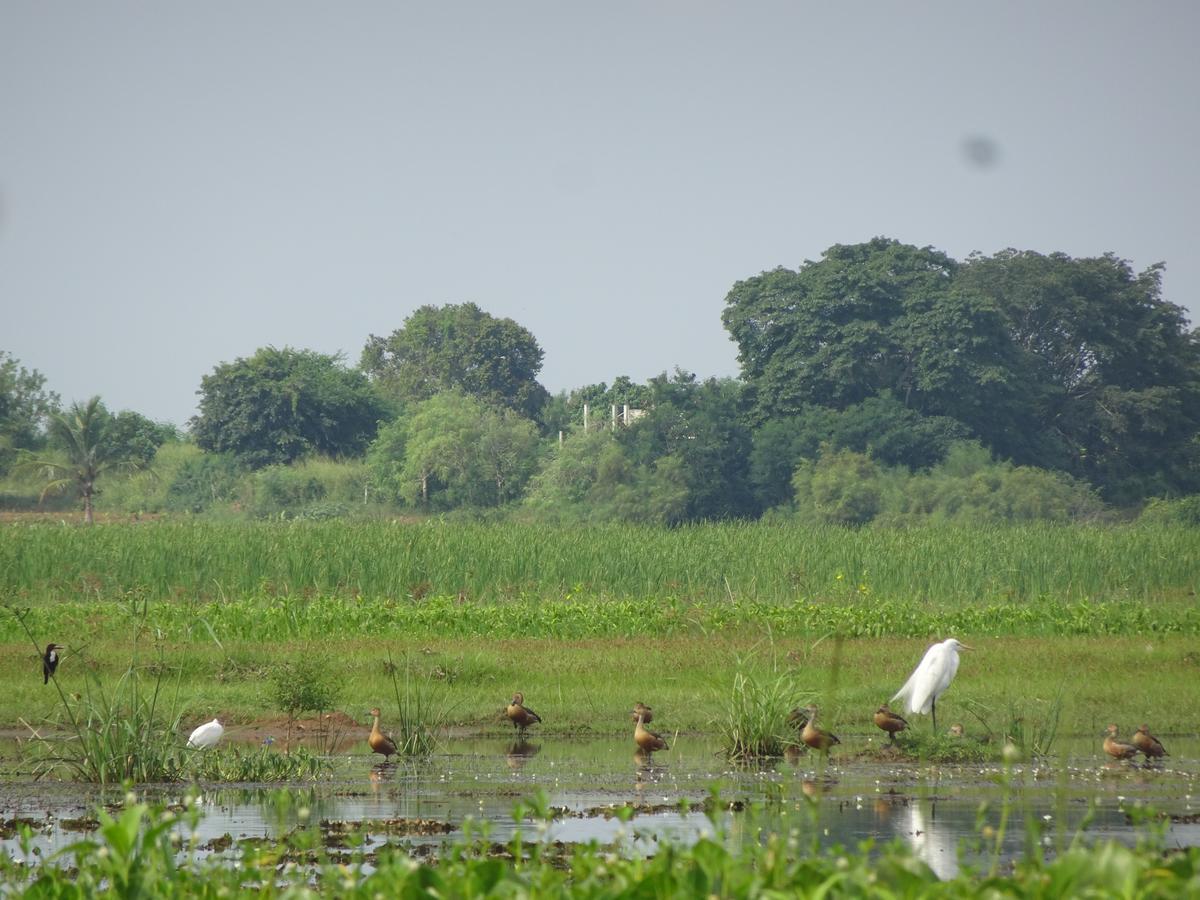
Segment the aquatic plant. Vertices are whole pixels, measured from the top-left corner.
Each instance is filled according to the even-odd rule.
[[[319,779],[333,770],[330,760],[303,747],[294,748],[287,753],[279,753],[266,746],[247,748],[233,746],[221,748],[194,756],[187,768],[188,775],[199,780],[214,782],[239,782],[260,783]]]
[[[97,811],[99,829],[44,861],[31,850],[28,826],[18,855],[0,854],[0,892],[51,898],[154,896],[163,898],[336,896],[345,898],[502,896],[590,898],[730,896],[743,897],[995,897],[1146,896],[1168,899],[1193,897],[1200,880],[1200,847],[1164,851],[1164,843],[1151,832],[1133,848],[1109,840],[1091,845],[1080,839],[1048,858],[1037,845],[1009,866],[980,875],[967,869],[945,882],[904,843],[813,853],[797,829],[754,832],[756,838],[731,846],[712,817],[717,833],[686,847],[664,841],[651,856],[621,854],[599,844],[560,846],[519,832],[506,844],[493,844],[486,835],[470,836],[441,848],[439,859],[416,859],[401,844],[389,842],[373,852],[352,838],[326,848],[318,828],[297,828],[275,842],[245,839],[232,846],[236,864],[224,853],[200,854],[198,830],[201,814],[192,797],[177,809],[146,805],[130,794],[120,812]],[[540,835],[554,812],[535,800],[522,805],[520,813],[541,818],[532,827]]]
[[[451,710],[444,695],[436,686],[433,679],[416,672],[409,655],[405,655],[401,666],[395,665],[389,651],[387,666],[398,710],[391,735],[400,756],[426,756],[437,747],[438,733],[445,723]]]
[[[726,755],[732,760],[746,760],[783,755],[786,749],[800,745],[796,723],[788,720],[801,695],[789,673],[762,676],[746,669],[735,673],[731,687],[724,701],[718,703],[719,712],[712,718],[712,726],[719,735]]]

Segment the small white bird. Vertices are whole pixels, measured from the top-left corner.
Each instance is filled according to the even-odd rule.
[[[902,698],[906,703],[907,712],[918,714],[928,714],[932,712],[934,729],[936,730],[936,699],[948,688],[958,669],[959,663],[958,651],[974,649],[954,639],[950,638],[929,648],[921,661],[905,684],[893,697],[891,703]]]
[[[188,738],[187,748],[200,749],[214,747],[222,737],[224,729],[218,719],[214,719],[197,727]]]

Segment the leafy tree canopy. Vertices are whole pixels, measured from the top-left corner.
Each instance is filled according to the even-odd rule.
[[[1110,499],[1127,502],[1154,494],[1200,490],[1200,341],[1188,328],[1182,309],[1160,299],[1161,266],[1135,276],[1128,264],[1111,255],[1083,260],[1011,250],[959,264],[938,251],[879,238],[860,245],[837,245],[796,271],[777,269],[735,284],[727,297],[723,320],[736,342],[757,426],[773,420],[820,419],[818,410],[847,411],[873,398],[890,397],[921,416],[954,419],[997,454],[1016,463],[1066,471],[1101,488]],[[777,472],[768,479],[778,493]]]
[[[37,447],[49,415],[58,410],[60,403],[58,395],[45,389],[45,377],[36,370],[27,370],[8,352],[0,350],[0,473],[4,472],[12,461],[14,451]]]
[[[85,522],[92,525],[94,514],[94,498],[99,492],[97,481],[108,473],[135,471],[145,467],[153,455],[152,450],[147,457],[139,441],[131,439],[127,428],[113,428],[113,418],[104,407],[97,395],[88,401],[73,403],[65,412],[50,414],[48,429],[50,454],[38,457],[29,455],[22,465],[41,471],[46,480],[42,495],[74,489],[83,502]],[[128,412],[126,416],[149,421]]]
[[[343,367],[341,357],[304,350],[266,348],[258,350],[254,356],[219,365],[201,380],[199,414],[191,420],[191,431],[201,449],[231,454],[242,464],[252,468],[292,461],[313,453],[336,457],[360,454],[374,435],[387,408],[361,372]]]
[[[1152,495],[1200,491],[1200,334],[1189,330],[1184,309],[1161,299],[1161,263],[1135,275],[1128,263],[1111,254],[1078,260],[1061,253],[1047,255],[1009,249],[990,257],[973,256],[959,274],[960,290],[979,296],[1002,312],[1005,330],[1013,346],[1013,381],[1018,384],[1019,410],[1004,418],[1029,423],[1004,435],[986,435],[998,453],[1032,465],[1062,469],[1101,487],[1110,498],[1122,503]]]
[[[732,379],[711,378],[701,382],[694,374],[678,370],[671,377],[664,373],[650,380],[646,414],[629,427],[618,431],[618,438],[628,450],[630,459],[637,465],[651,466],[666,458],[674,460],[687,487],[687,501],[682,518],[691,521],[734,518],[757,512],[749,478],[748,458],[751,447],[751,434],[745,422],[743,385]]]
[[[371,335],[361,355],[361,368],[387,392],[406,405],[422,402],[443,391],[458,390],[490,406],[507,407],[534,420],[550,395],[536,379],[542,367],[543,352],[532,333],[511,319],[493,317],[472,303],[442,306],[424,305],[404,320],[404,325],[387,337]]]

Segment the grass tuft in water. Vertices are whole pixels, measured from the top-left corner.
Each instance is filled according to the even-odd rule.
[[[745,760],[781,756],[789,746],[796,746],[798,742],[797,728],[789,720],[789,715],[796,706],[797,690],[792,677],[787,674],[764,677],[740,670],[735,675],[726,701],[711,723],[720,736],[726,756],[733,760]]]
[[[402,665],[395,665],[389,652],[386,671],[390,674],[398,712],[391,735],[400,755],[412,757],[429,755],[436,749],[438,742],[437,735],[448,719],[451,709],[431,677],[423,676],[416,671],[409,656],[405,654]]]
[[[319,779],[332,771],[330,760],[301,746],[287,753],[277,753],[263,746],[251,749],[236,747],[214,749],[195,755],[188,771],[191,776],[204,781],[260,783]]]

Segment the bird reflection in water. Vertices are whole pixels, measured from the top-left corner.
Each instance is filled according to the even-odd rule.
[[[523,738],[519,738],[508,746],[505,752],[506,762],[510,770],[517,771],[524,767],[529,760],[540,752],[542,745],[529,742]]]
[[[941,880],[953,879],[958,872],[957,842],[951,829],[937,821],[936,802],[925,804],[915,801],[909,805],[907,823],[902,816],[896,819],[897,830],[909,841],[916,856],[927,864]]]

